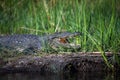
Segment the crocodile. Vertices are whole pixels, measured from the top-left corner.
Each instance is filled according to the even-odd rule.
[[[70,43],[69,38],[72,38],[76,36],[78,36],[82,33],[76,32],[59,32],[57,33],[46,35],[41,36],[32,34],[16,34],[12,35],[0,36],[0,51],[16,51],[28,53],[32,53],[30,52],[35,53],[37,50],[38,52],[43,50],[46,49],[50,48],[58,50],[58,48],[62,47],[63,48],[80,48],[80,45],[77,45]]]

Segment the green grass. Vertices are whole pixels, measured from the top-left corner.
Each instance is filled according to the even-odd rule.
[[[34,34],[41,35],[45,33],[47,34],[57,32],[65,31],[76,32],[74,31],[82,32],[83,35],[78,37],[77,39],[77,43],[82,45],[81,46],[81,50],[79,51],[88,52],[92,52],[97,51],[101,52],[101,54],[106,62],[107,62],[104,52],[109,52],[118,53],[120,50],[120,8],[119,10],[120,1],[118,0],[11,0],[2,0],[4,1],[0,1],[0,34]]]

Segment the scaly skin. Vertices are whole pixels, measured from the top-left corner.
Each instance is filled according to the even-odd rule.
[[[62,47],[69,48],[76,47],[72,45],[66,40],[69,39],[71,37],[77,36],[81,34],[77,32],[72,33],[68,32],[62,32],[60,33],[56,33],[54,34],[41,36],[29,34],[20,34],[5,36],[0,36],[0,51],[3,50],[8,50],[8,51],[10,50],[22,52],[28,52],[26,53],[33,52],[34,54],[34,51],[40,51],[44,49],[48,49],[46,48],[50,47],[55,49],[61,46]]]

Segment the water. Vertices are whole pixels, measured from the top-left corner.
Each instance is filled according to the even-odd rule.
[[[82,73],[76,74],[72,74],[66,75],[68,74],[61,75],[63,74],[52,74],[42,75],[38,73],[3,73],[5,74],[1,73],[0,76],[0,80],[120,80],[120,75],[119,77],[120,74],[118,73],[110,73],[96,72],[91,72],[93,73],[90,72],[88,73]]]

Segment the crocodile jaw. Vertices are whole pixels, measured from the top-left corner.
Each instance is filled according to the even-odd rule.
[[[62,48],[63,49],[76,49],[74,50],[79,49],[80,49],[80,45],[79,44],[71,43],[68,41],[68,37],[63,37],[65,38],[56,38],[51,41],[50,45],[54,50],[58,50]],[[71,37],[70,36],[70,38],[71,38]]]

